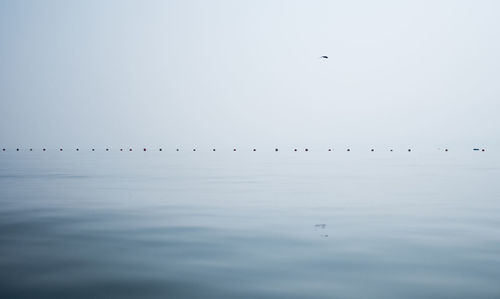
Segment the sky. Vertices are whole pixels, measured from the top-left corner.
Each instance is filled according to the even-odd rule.
[[[0,0],[0,146],[110,146],[219,147],[306,146],[314,147],[351,145],[368,146],[499,146],[500,46],[500,1],[259,1],[127,1],[119,0],[53,1]],[[320,59],[320,55],[329,55],[328,61]]]

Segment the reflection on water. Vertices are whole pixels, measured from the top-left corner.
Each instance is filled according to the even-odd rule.
[[[416,150],[409,153],[318,153],[313,150],[307,153],[239,152],[82,153],[0,153],[0,298],[500,298],[500,160],[491,153],[420,153]]]

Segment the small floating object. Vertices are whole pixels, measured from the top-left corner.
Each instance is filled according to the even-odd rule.
[[[193,151],[196,151],[196,149],[193,149]]]
[[[445,152],[448,152],[448,149],[445,149]]]
[[[371,152],[374,152],[374,149],[371,149]]]
[[[33,151],[33,149],[31,148],[28,150]]]
[[[328,59],[328,56],[324,55],[319,57],[321,58],[319,59]]]
[[[349,152],[350,150],[348,147],[347,151]]]
[[[106,151],[109,151],[109,148],[106,148]]]
[[[329,152],[333,151],[331,150],[333,149],[328,149]]]
[[[177,153],[179,150],[180,149],[176,149]]]
[[[256,149],[254,147],[253,151],[256,152]]]
[[[408,149],[408,152],[411,152],[411,149]]]
[[[307,153],[308,149],[308,148],[306,148],[305,150]]]
[[[46,151],[45,147],[44,149],[43,147],[43,151]]]
[[[216,150],[217,149],[213,149],[214,153]]]
[[[148,150],[145,148],[143,148],[143,151],[146,152]]]
[[[2,151],[6,151],[5,147],[4,149],[3,147]]]
[[[123,150],[121,147],[120,151],[122,152]]]
[[[233,151],[236,151],[236,148],[234,148]]]
[[[95,151],[95,149],[92,149],[92,151]]]
[[[63,151],[62,147],[61,149],[60,147],[60,151]]]
[[[129,151],[132,151],[132,148],[130,148]]]
[[[474,148],[473,151],[479,151],[481,149],[477,148]]]
[[[483,152],[485,152],[485,149],[480,150]]]
[[[159,148],[159,151],[162,151],[162,148]]]
[[[278,152],[278,148],[276,148],[275,151]]]
[[[393,152],[393,149],[390,149],[390,152]]]
[[[79,151],[79,148],[76,148],[76,151]]]
[[[20,151],[19,147],[18,149],[17,147],[16,151]]]
[[[297,149],[294,149],[294,152],[297,152]]]

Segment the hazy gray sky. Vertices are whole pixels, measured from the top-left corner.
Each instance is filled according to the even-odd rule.
[[[351,144],[396,145],[499,144],[500,48],[500,1],[163,1],[38,1],[0,0],[0,144],[7,146],[108,146],[129,145],[196,146],[338,145]],[[327,62],[318,59],[322,54],[330,57]]]

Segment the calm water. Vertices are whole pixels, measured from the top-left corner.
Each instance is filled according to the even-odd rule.
[[[229,151],[167,152],[0,152],[0,298],[500,298],[500,158],[493,152],[452,151],[374,152],[320,152],[312,150],[308,152],[233,152]]]

